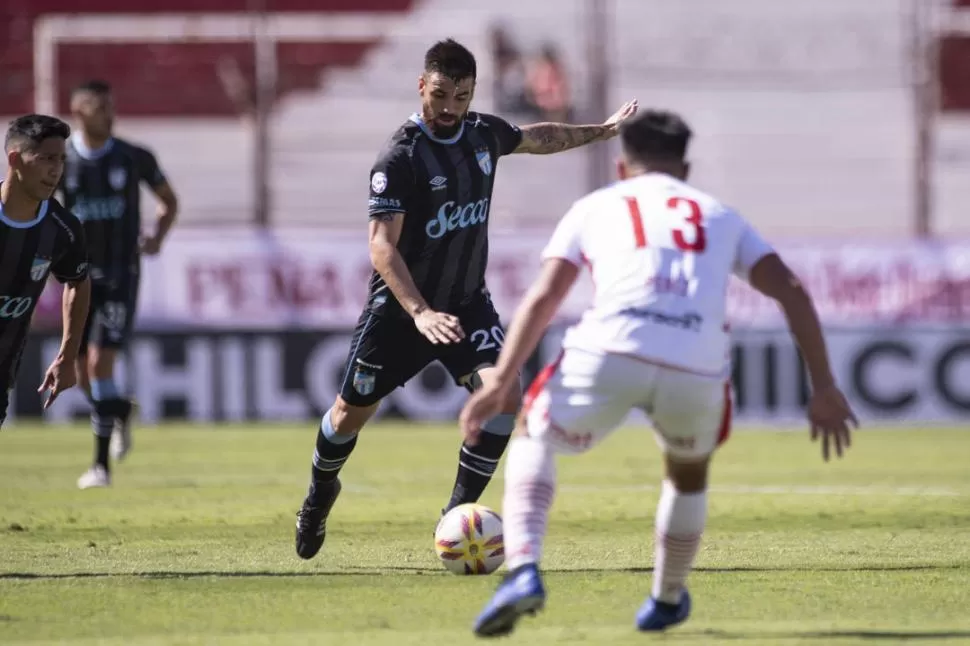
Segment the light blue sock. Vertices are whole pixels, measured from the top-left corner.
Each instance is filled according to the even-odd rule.
[[[516,419],[516,414],[503,413],[487,421],[482,428],[484,432],[500,436],[510,436],[514,430]]]
[[[320,434],[330,443],[336,445],[346,444],[352,440],[357,436],[357,432],[350,434],[338,434],[332,425],[331,416],[332,408],[323,415],[320,426]]]
[[[119,398],[119,391],[113,379],[109,378],[107,379],[96,379],[91,382],[90,386],[91,390],[91,398],[95,401],[101,401]]]
[[[114,406],[110,401],[118,399],[118,390],[115,383],[112,379],[96,379],[91,382],[91,398],[94,405],[91,416],[92,426],[95,435],[107,442],[112,435],[115,421]],[[107,449],[103,446],[98,450],[99,456]],[[95,459],[100,463],[101,459]]]

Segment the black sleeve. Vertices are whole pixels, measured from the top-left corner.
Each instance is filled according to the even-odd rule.
[[[380,213],[390,212],[395,213],[406,213],[414,191],[415,183],[413,169],[406,149],[402,147],[392,147],[378,158],[370,173],[370,194],[368,207],[368,215],[372,217]]]
[[[79,220],[71,214],[64,211],[60,211],[52,215],[60,220],[63,224],[58,242],[58,256],[52,266],[51,272],[58,281],[62,283],[83,281],[88,275],[88,260],[87,251],[83,228]]]
[[[167,179],[161,169],[154,154],[148,150],[143,148],[135,148],[135,158],[136,164],[141,180],[147,183],[150,187],[155,188],[167,183]]]
[[[510,154],[521,144],[523,135],[520,128],[497,116],[488,114],[481,114],[481,118],[489,125],[489,129],[493,134],[496,139],[498,150],[498,155],[502,156]]]

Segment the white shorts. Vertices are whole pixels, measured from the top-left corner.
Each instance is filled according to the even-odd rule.
[[[524,412],[526,426],[529,435],[543,440],[560,452],[581,453],[600,442],[622,423],[633,408],[643,410],[652,420],[658,443],[666,455],[685,460],[704,459],[728,438],[730,430],[732,406],[730,381],[684,371],[623,355],[593,353],[571,349],[563,352],[557,361],[547,366],[536,379],[526,397]]]

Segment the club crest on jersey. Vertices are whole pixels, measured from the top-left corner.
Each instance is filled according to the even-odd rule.
[[[30,273],[31,279],[36,282],[41,280],[46,277],[49,268],[52,260],[36,257],[33,260]]]
[[[480,168],[485,175],[491,175],[492,171],[492,163],[490,155],[487,149],[485,150],[479,150],[475,153],[478,164]]]
[[[367,372],[359,366],[355,371],[353,378],[353,387],[356,392],[363,396],[370,395],[374,391],[376,383],[376,377],[373,373]]]
[[[124,187],[127,179],[127,173],[126,169],[119,167],[111,169],[108,174],[109,182],[113,189],[120,190]]]

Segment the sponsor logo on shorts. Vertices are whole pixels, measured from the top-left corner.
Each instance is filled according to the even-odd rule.
[[[684,437],[665,437],[667,443],[676,448],[687,450],[694,450],[696,443],[696,439],[694,436]]]

